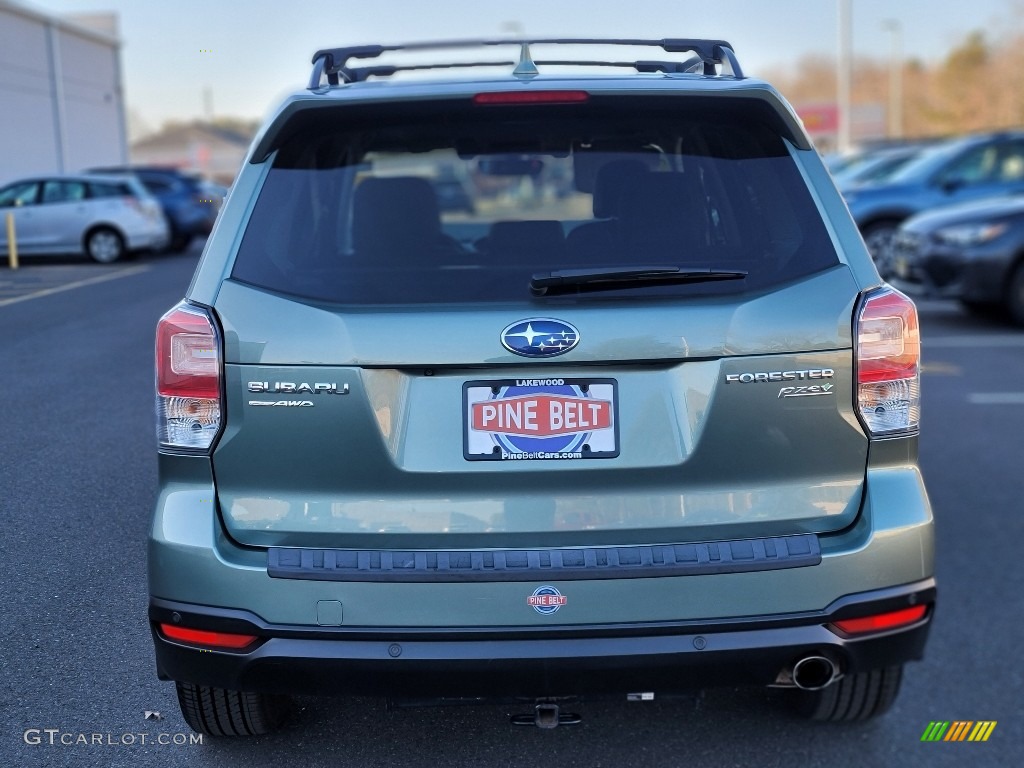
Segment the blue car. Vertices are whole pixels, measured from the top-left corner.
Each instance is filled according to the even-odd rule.
[[[113,173],[134,175],[159,202],[171,229],[171,236],[167,250],[177,253],[185,251],[195,237],[206,237],[211,231],[218,211],[219,203],[215,196],[210,194],[201,177],[186,173],[172,167],[154,166],[124,166],[93,169],[93,173]]]
[[[936,207],[1009,193],[1024,192],[1024,133],[999,133],[970,136],[949,141],[926,150],[882,183],[858,187],[845,191],[845,199],[882,276],[889,277],[893,274],[893,239],[901,223],[911,216]]]
[[[884,183],[891,177],[920,154],[923,148],[919,146],[902,146],[863,152],[832,174],[837,187],[843,192],[865,185]]]
[[[1024,327],[1024,196],[1014,195],[969,202],[914,216],[903,224],[893,243],[894,270],[901,283],[910,292],[945,298],[956,298],[968,311],[985,313],[1001,309],[1012,322]]]

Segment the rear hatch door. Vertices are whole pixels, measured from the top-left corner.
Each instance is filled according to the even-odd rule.
[[[583,103],[498,111],[477,109],[470,100],[400,109],[350,107],[343,124],[326,119],[299,131],[277,149],[234,263],[214,305],[225,340],[226,428],[213,456],[220,507],[231,535],[243,544],[354,547],[510,547],[700,541],[837,530],[850,524],[860,504],[868,442],[854,414],[851,319],[859,288],[843,264],[794,158],[800,151],[762,99],[594,97]],[[458,178],[472,203],[446,211],[434,183]]]

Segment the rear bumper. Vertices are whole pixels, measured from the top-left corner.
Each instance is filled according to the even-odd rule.
[[[170,237],[170,231],[166,222],[162,218],[158,221],[142,218],[136,226],[125,228],[126,244],[130,251],[162,250],[168,244]]]
[[[174,231],[180,234],[192,236],[209,236],[216,218],[216,209],[212,203],[196,203],[166,208],[165,213],[171,221],[171,225]]]
[[[587,578],[563,581],[553,573],[542,581],[390,582],[273,577],[267,549],[241,546],[228,537],[217,512],[208,458],[161,456],[163,483],[148,547],[152,624],[169,623],[195,629],[254,635],[262,639],[244,652],[202,650],[153,634],[160,677],[232,689],[434,696],[561,695],[607,691],[661,691],[713,684],[773,684],[781,672],[806,654],[827,654],[846,672],[889,666],[921,657],[930,617],[899,630],[852,640],[826,627],[839,619],[893,611],[934,601],[933,517],[910,441],[893,439],[875,442],[860,514],[852,527],[820,536],[819,564],[753,572],[653,574],[646,578]],[[542,615],[527,600],[540,584],[557,588],[567,600],[557,613]]]
[[[421,631],[365,628],[350,629],[271,625],[245,611],[212,608],[152,599],[150,614],[159,677],[237,690],[286,693],[450,697],[549,696],[641,692],[670,693],[707,685],[738,684],[770,685],[779,682],[798,659],[811,655],[828,656],[844,674],[900,664],[921,658],[929,630],[935,596],[934,580],[929,579],[910,585],[840,598],[822,612],[716,621],[588,626],[518,627]],[[921,604],[930,606],[924,619],[901,629],[853,639],[829,627],[831,621],[886,612]],[[194,628],[255,635],[260,639],[246,652],[209,651],[166,639],[159,629],[159,623],[174,623]]]
[[[135,251],[146,251],[153,250],[157,251],[161,250],[167,246],[169,242],[169,235],[166,229],[162,230],[136,234],[128,239],[128,250]]]

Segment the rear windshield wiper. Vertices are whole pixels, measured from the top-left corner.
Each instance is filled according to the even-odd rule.
[[[535,274],[530,283],[531,292],[536,296],[548,296],[576,292],[588,292],[612,290],[634,287],[638,284],[649,283],[674,284],[744,279],[749,274],[745,271],[707,268],[685,268],[670,266],[659,266],[641,267],[612,267],[592,269],[567,269]]]

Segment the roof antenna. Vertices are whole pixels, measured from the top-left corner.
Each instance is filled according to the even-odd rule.
[[[528,42],[525,41],[521,43],[520,59],[512,74],[515,76],[526,78],[534,77],[540,74],[532,58]]]

